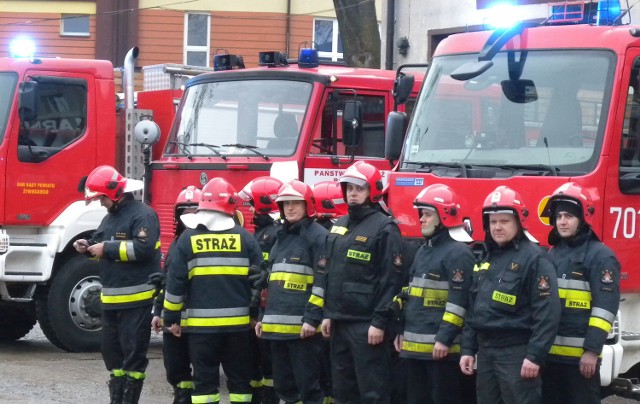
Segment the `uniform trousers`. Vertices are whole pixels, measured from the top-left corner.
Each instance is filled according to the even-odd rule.
[[[174,336],[171,332],[165,330],[163,333],[163,359],[166,372],[167,381],[175,387],[178,383],[192,380],[192,373],[189,355],[188,340],[190,334],[184,333],[179,337]]]
[[[322,336],[318,334],[313,337],[303,339],[283,340],[270,340],[269,345],[271,349],[272,359],[274,388],[279,397],[286,402],[296,402],[300,401],[305,404],[321,404],[324,397],[320,385]]]
[[[600,381],[599,366],[597,366],[594,376],[588,379],[581,375],[579,369],[579,363],[571,364],[552,362],[547,361],[543,369],[542,378],[542,393],[544,404],[598,404],[601,402],[600,389]]]
[[[368,345],[368,330],[370,326],[370,321],[349,321],[333,320],[331,342],[331,362],[333,391],[336,402],[340,404],[351,404],[390,403],[390,345],[385,341],[377,345]]]
[[[102,333],[101,352],[106,367],[108,371],[121,370],[126,372],[135,379],[143,379],[148,363],[147,355],[150,339],[151,328],[150,324],[152,316],[152,303],[144,306],[124,309],[111,309],[102,311]]]
[[[461,382],[462,374],[459,365],[459,361],[451,360],[432,360],[410,359],[403,359],[407,369],[407,380],[408,384],[407,393],[407,404],[462,404],[462,391]]]

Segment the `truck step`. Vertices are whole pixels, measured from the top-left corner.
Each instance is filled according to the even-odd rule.
[[[626,341],[635,341],[640,340],[640,332],[634,332],[626,331],[622,331],[621,334],[622,339]]]
[[[610,387],[613,390],[615,394],[622,397],[640,400],[640,383],[638,379],[634,378],[630,379],[622,378],[616,378],[612,380]]]

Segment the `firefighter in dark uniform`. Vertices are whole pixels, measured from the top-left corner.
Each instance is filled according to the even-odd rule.
[[[268,294],[264,314],[256,326],[256,334],[260,337],[268,340],[272,355],[274,383],[275,390],[279,398],[290,403],[296,402],[322,404],[323,395],[320,385],[320,354],[322,336],[318,331],[322,318],[322,310],[324,306],[324,268],[318,266],[324,264],[325,243],[328,231],[314,221],[315,205],[311,188],[298,180],[294,180],[280,187],[276,201],[285,222],[278,232],[277,241],[271,252],[269,260],[270,272],[268,286]]]
[[[476,387],[478,404],[492,404],[500,402],[507,404],[541,403],[541,368],[555,337],[560,317],[560,306],[555,268],[545,252],[534,241],[527,231],[526,222],[529,213],[517,192],[505,186],[500,186],[486,197],[482,210],[482,215],[487,254],[475,268],[470,293],[470,304],[463,332],[460,366],[464,374],[472,375],[475,361],[474,354],[478,355]]]
[[[410,282],[406,291],[406,302],[402,314],[402,331],[396,339],[396,348],[408,368],[407,403],[458,404],[463,402],[461,390],[463,376],[459,368],[460,339],[468,304],[468,295],[475,260],[470,248],[463,243],[473,241],[464,228],[462,211],[455,192],[444,184],[433,184],[422,190],[414,201],[421,224],[421,231],[426,240],[418,251],[409,272]]]
[[[562,312],[559,329],[549,354],[543,374],[542,383],[543,399],[545,403],[579,404],[600,403],[599,357],[618,311],[620,296],[619,284],[620,265],[614,253],[599,240],[591,228],[591,222],[595,209],[589,190],[575,183],[566,183],[557,189],[549,199],[541,216],[550,218],[550,224],[554,226],[549,235],[549,244],[553,246],[549,253],[556,266]]]
[[[232,186],[223,178],[214,178],[203,187],[197,213],[184,215],[180,217],[187,228],[177,241],[168,268],[163,317],[164,325],[178,338],[182,331],[180,324],[182,308],[186,308],[186,331],[189,335],[188,344],[190,358],[193,368],[194,389],[192,395],[192,403],[219,402],[219,367],[221,363],[227,377],[230,403],[250,403],[252,398],[250,382],[251,365],[249,347],[249,339],[251,288],[251,277],[255,275],[266,277],[266,271],[261,270],[262,257],[260,249],[254,238],[234,221],[237,195]]]
[[[249,203],[253,214],[254,236],[260,246],[264,261],[268,261],[271,250],[277,239],[277,232],[280,226],[280,211],[275,201],[279,189],[283,185],[281,181],[273,177],[263,176],[250,181],[238,194],[241,200]],[[251,351],[253,365],[251,383],[253,390],[252,404],[275,404],[279,402],[273,386],[273,379],[271,353],[267,340],[258,338],[255,333],[255,325],[259,316],[259,312],[265,308],[267,288],[253,290],[256,294],[252,300],[252,326],[250,331]]]
[[[167,379],[174,389],[174,399],[173,404],[190,404],[193,387],[192,373],[188,347],[188,333],[178,337],[167,331],[163,333],[163,358]],[[174,214],[175,236],[173,241],[169,247],[164,264],[165,271],[169,267],[173,251],[176,247],[176,241],[186,228],[180,219],[181,214],[195,213],[201,196],[201,190],[193,186],[189,186],[180,192],[174,205]],[[154,306],[154,313],[151,325],[153,330],[157,333],[163,328],[161,319],[164,300],[164,290],[162,289],[156,299]],[[160,282],[159,288],[165,288],[164,282],[165,272],[161,278],[151,278],[150,282]],[[186,317],[180,321],[186,326]]]
[[[91,254],[100,263],[100,277],[102,284],[102,354],[106,367],[111,374],[109,385],[111,403],[137,403],[141,393],[148,363],[147,354],[149,344],[151,313],[155,288],[147,283],[148,276],[160,271],[160,262],[159,219],[153,209],[134,199],[131,192],[143,189],[142,181],[124,178],[111,166],[99,166],[90,173],[85,182],[85,197],[87,201],[98,200],[109,211],[90,240],[80,239],[73,243],[78,252]]]
[[[322,325],[323,336],[330,337],[332,380],[334,397],[338,403],[390,403],[390,364],[391,336],[388,329],[393,318],[388,306],[397,293],[403,266],[402,242],[398,226],[382,209],[378,203],[382,197],[383,185],[380,172],[373,166],[360,160],[348,168],[340,179],[344,197],[348,204],[348,214],[337,220],[331,229],[327,241],[327,281],[324,319]]]

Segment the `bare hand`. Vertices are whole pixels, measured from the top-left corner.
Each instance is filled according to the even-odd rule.
[[[151,327],[153,331],[157,334],[160,332],[162,326],[162,322],[161,317],[157,316],[153,316],[151,323]]]
[[[75,248],[77,252],[83,254],[87,252],[87,248],[89,247],[89,242],[85,239],[78,239],[73,243],[73,247]]]
[[[394,340],[394,346],[397,352],[401,352],[402,346],[404,339],[403,335],[402,334],[398,334]]]
[[[302,339],[314,336],[315,335],[317,331],[316,327],[314,327],[311,325],[307,323],[303,323],[302,328],[300,334],[300,336]]]
[[[596,371],[597,366],[598,356],[596,353],[589,351],[584,351],[579,363],[580,372],[584,378],[589,378],[593,377]]]
[[[167,329],[176,337],[181,337],[181,326],[178,324],[173,324]]]
[[[262,336],[262,324],[261,322],[257,322],[255,326],[255,332],[257,337],[261,338]]]
[[[321,325],[321,329],[323,337],[328,338],[331,336],[332,326],[332,320],[330,319],[324,319]]]
[[[462,373],[466,375],[471,376],[475,373],[474,372],[475,357],[471,355],[465,355],[460,357],[460,366]]]
[[[449,347],[442,343],[436,340],[432,354],[433,358],[436,359],[441,359],[445,358],[448,354],[449,350]]]
[[[532,379],[538,377],[539,373],[540,366],[528,360],[529,359],[524,359],[523,364],[521,370],[521,377],[525,379]]]
[[[382,329],[377,328],[373,326],[370,326],[368,330],[368,343],[371,345],[377,345],[381,343],[382,343],[384,335],[384,330]]]
[[[89,246],[87,249],[92,255],[99,258],[103,256],[104,254],[104,242],[102,242]]]

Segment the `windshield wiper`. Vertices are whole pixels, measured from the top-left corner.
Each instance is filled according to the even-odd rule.
[[[224,144],[221,146],[226,147],[235,147],[248,150],[268,161],[269,159],[270,161],[270,157],[254,149],[258,148],[257,146],[241,144],[235,143],[237,144]]]
[[[495,168],[506,170],[512,170],[541,171],[546,171],[552,175],[557,176],[558,168],[552,166],[544,164],[474,164],[474,166],[486,167]]]
[[[438,167],[457,168],[461,170],[461,175],[464,179],[468,177],[466,164],[459,162],[421,162],[405,161],[404,164],[413,164],[418,165],[420,169],[428,169],[428,173],[432,171],[432,167]]]
[[[221,146],[211,144],[203,143],[191,143],[187,145],[190,146],[194,146],[205,147],[209,149],[211,151],[217,156],[221,158],[226,161],[227,157],[215,149],[220,147]]]
[[[189,160],[193,160],[192,153],[185,147],[190,145],[187,144],[182,142],[175,141],[171,141],[168,143],[172,144],[176,144],[179,148],[186,156]]]

